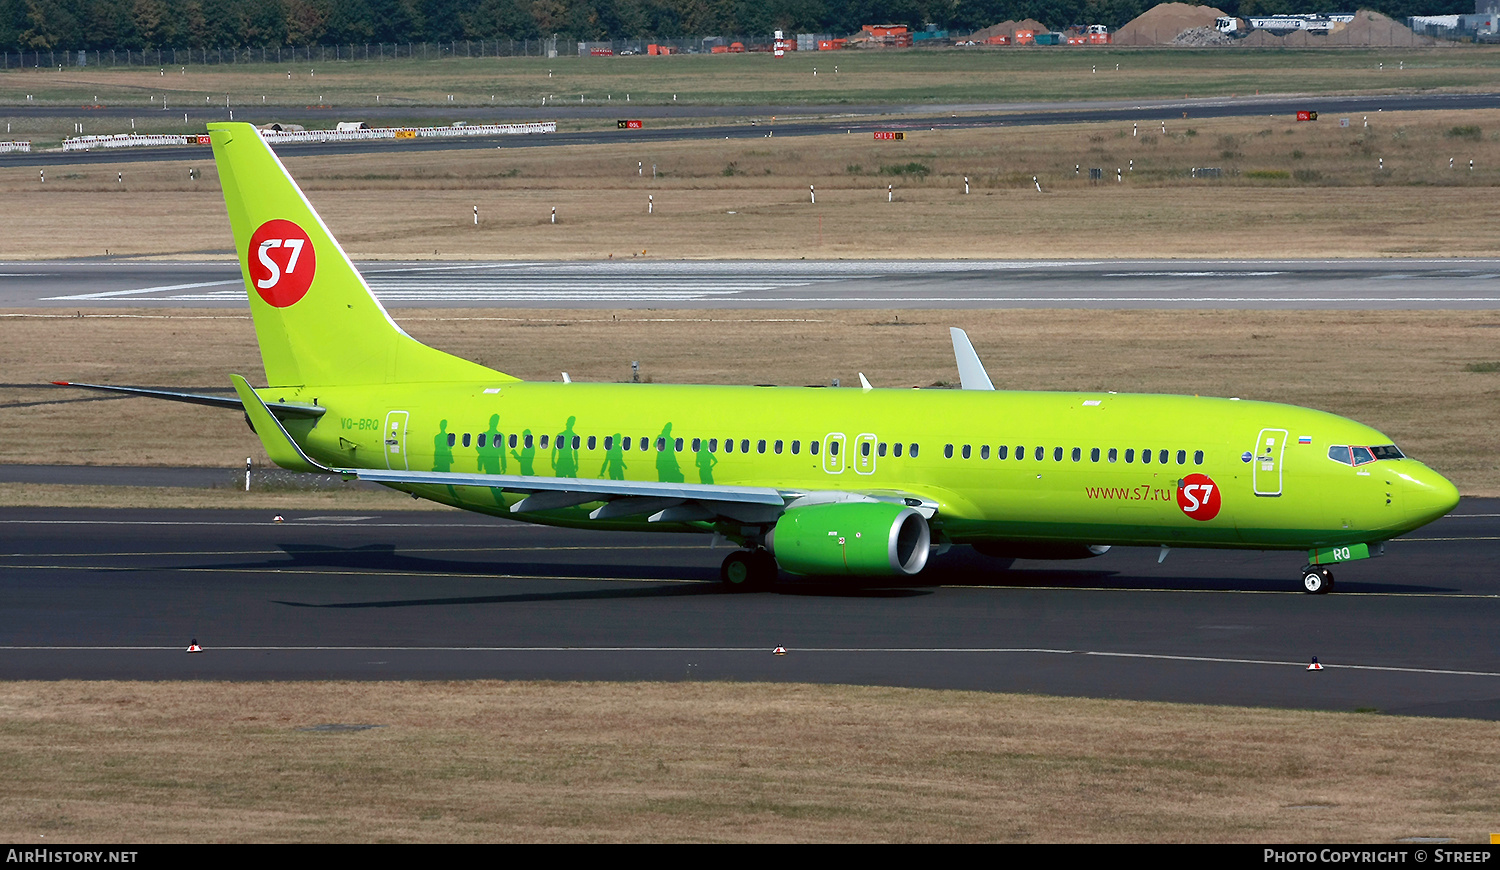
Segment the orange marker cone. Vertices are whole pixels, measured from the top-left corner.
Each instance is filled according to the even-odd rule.
[[[1312,671],[1322,670],[1323,666],[1318,661],[1317,657],[1313,656],[1307,670]]]
[[[782,656],[787,654],[786,648],[779,646],[772,651],[774,655]]]
[[[188,653],[201,653],[203,650],[194,637],[186,651]]]

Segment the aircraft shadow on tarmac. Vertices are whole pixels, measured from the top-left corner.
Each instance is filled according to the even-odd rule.
[[[739,593],[723,588],[714,569],[696,565],[606,562],[558,562],[473,560],[400,554],[392,544],[369,544],[349,548],[281,542],[279,547],[287,557],[207,566],[254,572],[261,571],[324,569],[354,573],[494,577],[590,582],[628,581],[630,585],[617,588],[517,593],[513,594],[328,603],[282,600],[275,602],[286,606],[343,608],[388,607],[606,599],[661,598]],[[1289,592],[1298,590],[1293,578],[1157,575],[1106,569],[1086,563],[1065,567],[1056,563],[1023,562],[1019,568],[1009,560],[987,558],[963,546],[933,560],[920,576],[902,581],[898,579],[847,580],[805,579],[784,574],[769,592],[798,596],[873,598],[905,598],[929,595],[939,586],[1052,589],[1178,590],[1192,592]],[[1424,593],[1459,591],[1419,585],[1360,582],[1344,578],[1339,587],[1341,592]],[[658,584],[640,582],[664,578],[672,581]]]

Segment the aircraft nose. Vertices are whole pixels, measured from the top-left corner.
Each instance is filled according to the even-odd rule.
[[[1404,485],[1403,501],[1410,520],[1417,526],[1426,524],[1447,514],[1459,503],[1459,493],[1455,485],[1431,469],[1418,465],[1416,473],[1403,473]]]

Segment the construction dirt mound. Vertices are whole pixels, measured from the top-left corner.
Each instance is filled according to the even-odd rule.
[[[1117,45],[1170,45],[1183,31],[1195,28],[1214,28],[1216,19],[1227,14],[1217,8],[1176,2],[1157,5],[1122,27],[1113,36],[1112,42]]]
[[[1037,34],[1051,32],[1046,26],[1036,20],[1027,18],[1019,21],[1009,20],[992,25],[975,32],[967,38],[976,42],[983,42],[993,36],[1002,35],[1014,39],[1016,30],[1029,30]]]

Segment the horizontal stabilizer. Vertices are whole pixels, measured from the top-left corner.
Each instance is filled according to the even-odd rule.
[[[243,402],[237,397],[232,397],[180,392],[138,387],[88,384],[53,380],[54,385],[73,387],[182,402],[243,411]],[[278,402],[268,405],[269,411],[279,417],[321,417],[327,409],[314,404]]]

